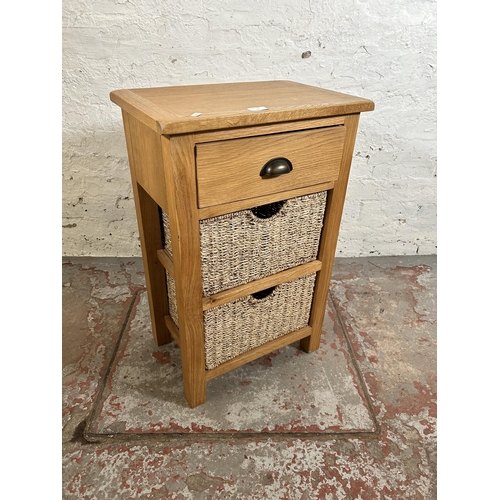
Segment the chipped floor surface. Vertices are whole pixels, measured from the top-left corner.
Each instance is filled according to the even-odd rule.
[[[189,409],[182,396],[179,350],[174,342],[162,347],[155,346],[150,331],[144,275],[140,259],[96,258],[64,258],[63,263],[63,499],[173,498],[178,499],[436,499],[436,256],[337,259],[332,276],[321,346],[315,353],[305,354],[294,344],[208,382],[208,402],[195,409]]]

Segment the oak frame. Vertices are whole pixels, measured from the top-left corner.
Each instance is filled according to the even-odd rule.
[[[174,340],[180,345],[185,398],[192,408],[206,402],[206,385],[209,380],[298,340],[304,352],[312,352],[319,347],[328,293],[360,114],[374,108],[371,101],[332,92],[339,103],[281,112],[253,117],[246,112],[237,117],[215,116],[196,128],[188,118],[177,118],[135,91],[118,91],[110,93],[112,100],[121,106],[145,272],[153,337],[158,346]],[[202,297],[201,262],[199,220],[260,205],[325,190],[328,194],[317,260],[209,297]],[[196,144],[272,135],[287,132],[322,129],[326,127],[343,127],[343,146],[339,169],[329,181],[316,184],[310,181],[281,192],[255,193],[249,199],[242,190],[241,196],[232,197],[224,203],[199,207],[196,155]],[[309,325],[259,346],[230,360],[211,370],[205,369],[203,311],[267,287],[294,279],[312,271],[317,273]],[[165,270],[175,279],[179,328],[169,315]],[[172,242],[172,256],[163,247],[160,208],[169,215]],[[295,86],[286,86],[288,92],[295,91]],[[281,121],[273,123],[272,116],[279,117]],[[262,81],[254,87],[264,88]],[[161,93],[160,88],[151,95]]]

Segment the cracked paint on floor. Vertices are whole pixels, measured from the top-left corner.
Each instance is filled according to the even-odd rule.
[[[63,294],[70,294],[72,300],[65,303],[73,310],[73,321],[66,320],[64,328],[64,350],[75,351],[74,329],[78,330],[82,345],[76,349],[85,354],[68,365],[75,373],[62,382],[68,393],[66,407],[70,415],[63,430],[63,499],[165,498],[186,499],[244,498],[249,499],[435,499],[436,492],[436,257],[425,257],[338,259],[332,276],[328,316],[334,336],[324,335],[321,349],[335,351],[339,360],[353,358],[353,363],[344,365],[350,377],[359,374],[378,425],[376,431],[355,435],[321,433],[304,436],[281,433],[267,435],[257,432],[251,435],[190,432],[183,434],[130,434],[113,437],[97,436],[91,441],[84,431],[90,407],[94,407],[112,351],[130,310],[130,324],[138,318],[130,301],[135,295],[139,302],[144,290],[138,262],[133,272],[118,259],[113,260],[115,279],[126,281],[130,276],[130,298],[126,292],[114,294],[102,268],[109,261],[92,260],[93,272],[87,264],[67,264],[63,282],[73,284],[63,288]],[[141,351],[148,356],[148,371],[169,368],[176,356],[171,346]],[[99,301],[101,324],[99,333],[91,334],[93,325],[88,316],[92,299]],[[252,390],[255,382],[247,374],[239,379],[238,390]],[[319,365],[317,361],[311,365],[302,367],[305,375],[312,378]],[[93,366],[90,361],[102,344],[102,358]],[[87,283],[79,295],[69,289],[82,281]],[[65,280],[67,270],[85,276]],[[142,429],[148,429],[151,421],[138,419]],[[279,355],[260,362],[274,365]],[[235,423],[249,422],[235,413]],[[293,362],[295,357],[285,355],[282,363]],[[76,388],[75,379],[89,382]],[[92,272],[100,275],[99,279],[90,280]]]

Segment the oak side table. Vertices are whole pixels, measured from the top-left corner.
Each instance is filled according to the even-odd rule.
[[[194,408],[206,401],[206,385],[208,380],[298,340],[304,351],[311,352],[319,347],[328,291],[360,113],[375,109],[370,100],[289,81],[260,82],[200,85],[118,90],[111,92],[110,99],[121,107],[138,222],[154,340],[159,346],[175,339],[181,350],[184,391],[188,404]]]

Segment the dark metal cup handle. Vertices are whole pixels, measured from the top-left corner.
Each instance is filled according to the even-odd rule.
[[[260,176],[264,178],[271,177],[276,177],[282,175],[287,174],[291,172],[293,168],[292,163],[286,158],[282,157],[278,157],[270,160],[263,166],[260,172]]]

